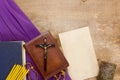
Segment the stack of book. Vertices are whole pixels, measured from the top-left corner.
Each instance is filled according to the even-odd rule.
[[[56,74],[60,73],[65,71],[69,65],[66,59],[61,51],[58,47],[57,44],[52,36],[50,32],[46,32],[28,42],[24,44],[23,43],[22,41],[14,41],[4,42],[0,42],[0,66],[1,64],[0,71],[0,79],[5,80],[22,80],[24,75],[22,75],[25,73],[29,72],[31,69],[29,70],[25,70],[23,66],[23,68],[18,65],[20,65],[24,66],[28,63],[26,63],[25,51],[26,48],[26,50],[37,67],[43,78],[44,79],[46,80],[54,76],[56,78],[57,78]],[[25,77],[24,80],[26,79]],[[24,48],[25,46],[25,49]]]
[[[24,42],[22,41],[11,41],[7,42],[0,42],[0,80],[6,80],[6,79],[12,68],[15,64],[24,65],[26,64],[26,62],[25,49],[23,47]],[[14,72],[12,76],[14,77],[15,73]],[[26,80],[26,78],[23,79]],[[14,80],[13,78],[12,80]]]
[[[28,72],[30,71],[25,68],[18,66],[20,65],[25,66],[26,64],[25,50],[26,50],[37,67],[42,76],[44,80],[47,80],[53,76],[57,78],[56,74],[60,72],[65,71],[68,69],[68,71],[70,75],[72,80],[82,80],[97,76],[98,80],[112,80],[115,71],[116,65],[104,62],[103,61],[100,67],[100,72],[99,69],[98,62],[96,56],[93,45],[92,40],[89,29],[89,27],[85,27],[66,32],[61,33],[60,32],[59,37],[61,44],[62,48],[62,52],[58,47],[57,44],[54,39],[51,33],[49,32],[44,33],[29,41],[24,44],[23,41],[14,41],[4,42],[0,42],[0,79],[3,80],[17,80],[18,77],[21,80],[23,80],[23,78],[27,73]],[[104,72],[104,76],[105,75],[107,74],[108,75],[104,77],[102,72]],[[105,73],[106,71],[110,73]],[[107,67],[108,68],[110,69],[108,71]],[[23,70],[24,72],[24,73],[22,72]],[[22,73],[24,74],[19,74]],[[25,77],[24,80],[26,79]]]

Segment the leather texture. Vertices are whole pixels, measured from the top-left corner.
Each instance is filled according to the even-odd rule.
[[[69,65],[63,54],[58,47],[55,41],[50,32],[46,32],[44,33],[28,42],[24,45],[25,48],[28,53],[32,59],[35,64],[38,68],[43,78],[46,80],[51,77],[58,73],[62,70],[67,68]],[[36,47],[36,45],[41,44],[45,43],[44,42],[43,40],[44,38],[45,36],[47,39],[47,43],[50,44],[55,44],[55,46],[53,47],[48,48],[47,51],[47,71],[44,71],[44,49]]]

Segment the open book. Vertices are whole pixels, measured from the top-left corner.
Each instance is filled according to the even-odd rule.
[[[89,29],[88,27],[83,27],[85,28],[81,28],[74,30],[66,32],[60,33],[59,36],[61,44],[64,54],[68,61],[70,65],[68,68],[68,71],[72,79],[73,80],[81,80],[86,79],[92,77],[94,77],[98,75],[98,65],[96,57],[93,46],[92,41],[90,34]]]

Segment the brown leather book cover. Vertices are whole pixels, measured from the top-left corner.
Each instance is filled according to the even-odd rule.
[[[24,46],[26,50],[32,59],[34,63],[35,63],[39,70],[39,71],[45,80],[60,72],[61,70],[66,69],[69,65],[63,54],[58,47],[55,41],[50,32],[46,32],[26,43]]]

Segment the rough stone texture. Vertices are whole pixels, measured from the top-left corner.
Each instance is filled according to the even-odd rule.
[[[117,68],[115,74],[114,80],[120,80],[120,0],[15,0],[16,2],[26,14],[32,21],[40,31],[45,31],[50,30],[54,35],[59,44],[58,35],[58,33],[66,31],[71,30],[88,25],[90,26],[90,29],[92,37],[95,50],[96,54],[98,59],[101,60],[117,64]],[[87,79],[90,80],[97,80],[94,78],[90,78],[92,79]]]
[[[97,80],[113,80],[114,74],[116,69],[116,65],[115,64],[102,61],[100,64],[100,70],[99,74],[97,78]]]

